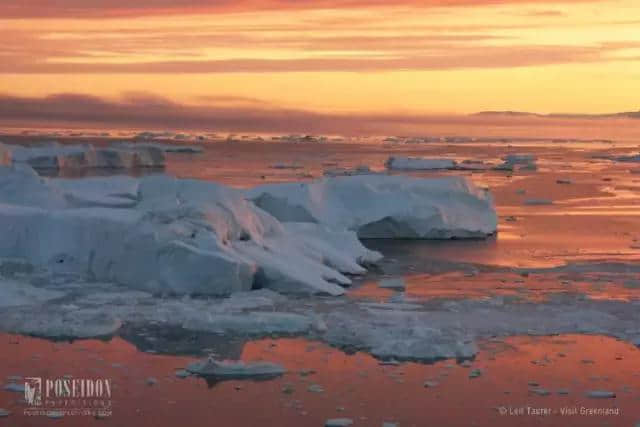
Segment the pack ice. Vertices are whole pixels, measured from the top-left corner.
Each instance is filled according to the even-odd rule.
[[[478,188],[464,177],[418,178],[403,176],[373,175],[354,176],[328,177],[309,183],[268,184],[249,190],[246,195],[258,206],[284,223],[299,222],[321,224],[337,230],[353,230],[362,238],[395,238],[428,239],[468,238],[485,237],[496,232],[497,219],[491,195],[487,191]]]

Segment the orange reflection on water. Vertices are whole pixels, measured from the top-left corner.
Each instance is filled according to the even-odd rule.
[[[430,365],[407,363],[396,366],[381,366],[378,361],[363,353],[349,355],[321,344],[300,339],[262,340],[246,343],[242,355],[243,360],[265,359],[282,363],[289,371],[283,378],[263,382],[239,381],[221,382],[209,388],[204,380],[195,378],[177,379],[173,370],[182,367],[193,358],[145,354],[120,338],[104,342],[92,340],[57,344],[40,339],[1,335],[0,374],[3,378],[9,375],[56,377],[68,374],[78,378],[108,377],[114,381],[113,416],[103,421],[76,415],[67,417],[61,422],[71,426],[99,425],[130,426],[189,426],[212,425],[237,426],[321,426],[327,418],[348,417],[355,420],[355,425],[378,426],[384,421],[395,421],[404,426],[441,425],[453,426],[484,425],[508,426],[569,425],[600,426],[607,422],[611,425],[630,425],[640,419],[640,352],[632,345],[601,336],[516,337],[502,340],[496,339],[480,343],[481,351],[468,368],[447,360]],[[542,418],[537,416],[501,416],[495,408],[500,407],[549,407],[556,411],[563,407],[587,407],[620,408],[620,416],[564,417],[558,414]],[[26,417],[22,415],[21,395],[1,390],[0,406],[14,412],[4,421],[13,426],[49,425],[53,421],[45,417]],[[584,393],[597,389],[615,391],[615,399],[590,399]],[[310,384],[320,384],[325,391],[317,394],[307,390]],[[149,387],[144,380],[151,376],[157,378],[157,384]],[[475,379],[468,376],[473,369],[481,369],[481,375]],[[550,395],[540,395],[533,391],[540,388],[549,391]],[[431,388],[423,387],[426,380],[435,382]],[[557,394],[559,389],[568,389],[568,394]]]
[[[410,300],[451,299],[480,299],[503,296],[526,301],[541,302],[555,296],[566,295],[584,295],[591,299],[604,300],[630,301],[640,299],[640,283],[635,275],[622,273],[603,275],[594,273],[577,275],[551,273],[539,274],[489,273],[467,274],[459,272],[436,274],[414,274],[406,276],[405,297]],[[369,281],[349,291],[348,295],[354,298],[382,301],[386,301],[396,293],[392,290],[381,288],[377,281]]]

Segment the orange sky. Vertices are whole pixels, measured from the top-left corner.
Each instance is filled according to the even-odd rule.
[[[210,104],[232,108],[275,108],[327,113],[418,114],[469,113],[484,110],[512,110],[550,112],[601,113],[640,109],[640,5],[637,0],[551,1],[493,0],[324,0],[320,1],[278,0],[114,0],[107,2],[88,0],[42,0],[4,0],[0,10],[0,94],[36,100],[57,93],[89,95],[114,101],[139,96],[165,98],[161,101],[201,106]]]

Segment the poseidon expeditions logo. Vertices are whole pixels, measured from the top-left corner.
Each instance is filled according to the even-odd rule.
[[[94,379],[66,377],[53,379],[37,377],[26,377],[24,384],[25,401],[28,407],[24,410],[25,415],[55,415],[59,416],[76,415],[90,415],[98,417],[106,417],[112,414],[112,379],[100,378]]]
[[[42,406],[42,379],[37,377],[26,377],[25,380],[25,398],[27,405],[32,406]]]

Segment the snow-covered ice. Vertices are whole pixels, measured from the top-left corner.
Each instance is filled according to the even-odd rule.
[[[464,177],[417,178],[404,176],[362,175],[363,176],[328,177],[309,183],[289,183],[263,185],[247,191],[247,197],[258,206],[283,222],[309,222],[323,224],[333,229],[354,231],[362,238],[403,238],[426,239],[468,238],[485,237],[496,232],[497,219],[491,195],[486,191],[478,188]]]

